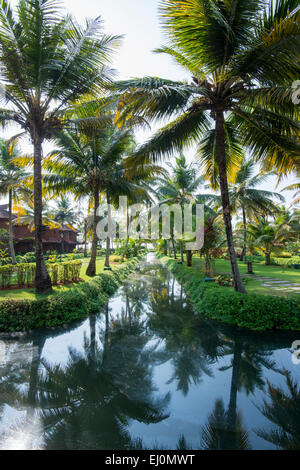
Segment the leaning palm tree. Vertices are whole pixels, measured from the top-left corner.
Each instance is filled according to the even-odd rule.
[[[172,121],[160,130],[135,153],[135,158],[144,161],[162,158],[173,154],[188,146],[198,144],[198,154],[205,168],[208,159],[211,172],[217,174],[221,192],[224,219],[235,289],[245,293],[238,268],[233,240],[228,180],[232,169],[240,164],[244,146],[259,160],[271,159],[274,165],[280,165],[290,172],[298,167],[300,149],[296,137],[299,130],[299,111],[292,101],[292,82],[299,77],[299,43],[300,33],[298,0],[281,0],[261,2],[254,0],[205,1],[199,0],[162,0],[161,5],[161,21],[170,40],[170,46],[157,50],[171,56],[193,76],[191,83],[180,82],[152,77],[122,81],[116,84],[116,92],[120,94],[120,111],[124,119],[137,112],[148,119],[172,119]]]
[[[268,179],[271,173],[256,174],[255,162],[252,160],[245,160],[242,161],[241,166],[234,179],[233,183],[229,184],[229,192],[231,205],[233,212],[242,212],[243,226],[243,247],[241,255],[241,262],[246,254],[247,240],[247,217],[253,218],[254,215],[260,213],[269,214],[278,212],[278,208],[272,199],[276,198],[283,202],[284,202],[283,196],[278,193],[256,188],[258,186],[262,186]]]
[[[29,175],[25,170],[20,168],[14,163],[14,159],[19,156],[19,150],[15,144],[1,139],[0,144],[0,193],[3,197],[8,195],[9,229],[9,250],[12,260],[12,264],[16,264],[16,259],[13,238],[13,214],[12,212],[13,202],[17,200],[19,195],[25,192],[24,185]]]
[[[57,0],[19,0],[15,13],[8,1],[3,0],[0,5],[0,49],[1,79],[5,87],[5,108],[0,109],[0,122],[5,123],[10,121],[16,123],[31,140],[33,146],[34,162],[34,197],[36,260],[36,290],[40,293],[51,291],[51,281],[45,265],[42,242],[42,172],[41,167],[44,141],[52,138],[54,132],[66,125],[65,115],[70,106],[86,93],[97,94],[107,82],[109,77],[105,67],[109,58],[119,39],[118,37],[105,36],[102,31],[102,23],[99,18],[87,22],[84,29],[70,16],[63,17],[61,13],[61,3]]]

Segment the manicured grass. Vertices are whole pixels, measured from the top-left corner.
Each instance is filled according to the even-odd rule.
[[[17,289],[15,290],[8,290],[6,291],[0,290],[0,300],[11,299],[17,299],[21,300],[22,299],[27,300],[42,299],[48,297],[48,295],[37,295],[34,289]],[[89,262],[89,258],[84,258],[80,276],[83,281],[86,281],[90,279],[86,274],[86,270]],[[63,292],[67,291],[75,285],[73,284],[69,284],[62,286],[54,286],[52,295]],[[105,257],[104,256],[100,257],[97,257],[96,265],[97,273],[98,274],[102,273],[104,270]],[[78,285],[79,283],[74,284]]]
[[[258,280],[254,277],[257,276],[272,278],[293,283],[300,283],[300,270],[297,270],[289,268],[284,268],[277,266],[267,266],[263,264],[253,263],[253,271],[256,276],[247,276],[246,288],[248,293],[254,293],[266,295],[283,296],[290,297],[299,296],[299,294],[272,289],[262,286],[263,281]],[[218,260],[215,261],[216,273],[231,273],[230,262],[226,260]],[[247,274],[247,265],[243,262],[238,262],[241,274]],[[195,259],[194,262],[195,267],[200,264],[199,260]]]
[[[253,270],[255,275],[265,277],[275,278],[280,280],[293,282],[300,283],[300,270],[289,268],[283,268],[279,266],[267,266],[263,264],[253,263]],[[218,259],[216,262],[216,272],[231,272],[230,266],[230,262],[226,260]],[[241,274],[247,274],[247,265],[243,262],[238,262]]]
[[[263,281],[257,280],[256,276],[269,278],[273,278],[278,280],[291,282],[300,284],[300,270],[297,270],[289,268],[283,268],[279,266],[266,266],[265,264],[253,263],[253,270],[254,274],[253,279],[251,276],[247,276],[247,280],[245,285],[247,292],[265,295],[283,296],[291,298],[292,297],[299,297],[299,294],[272,289],[262,286]],[[230,261],[216,258],[215,263],[216,275],[226,273],[231,273]],[[193,268],[200,271],[200,265],[203,265],[203,260],[200,260],[198,256],[193,256]],[[242,275],[247,273],[247,265],[243,262],[238,261],[239,268]],[[230,290],[232,288],[226,288]]]

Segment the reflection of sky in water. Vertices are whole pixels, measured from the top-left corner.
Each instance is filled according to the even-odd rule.
[[[197,385],[191,378],[189,389],[186,397],[178,387],[178,383],[174,378],[174,365],[172,357],[161,363],[151,364],[153,374],[152,379],[155,389],[153,393],[156,398],[171,393],[171,398],[167,412],[170,416],[157,424],[146,424],[136,421],[130,421],[128,428],[132,439],[142,438],[145,446],[150,448],[154,445],[171,449],[175,448],[179,437],[183,434],[187,442],[195,448],[199,448],[201,433],[201,426],[205,425],[217,399],[222,398],[226,409],[229,403],[232,374],[232,368],[223,371],[219,369],[231,365],[232,355],[227,355],[208,365],[210,376],[203,372]],[[43,425],[38,414],[25,406],[16,409],[0,396],[0,449],[8,449],[43,448]],[[5,380],[6,373],[16,375],[16,389],[23,390],[28,388],[32,356],[35,352],[31,339],[27,341],[26,337],[20,340],[2,341],[0,345],[0,366],[1,380]],[[88,319],[66,332],[48,332],[41,357],[52,364],[60,364],[64,369],[67,365],[69,348],[73,348],[80,352],[84,351],[84,338],[90,338],[90,323]],[[257,436],[254,431],[258,428],[270,429],[270,424],[257,408],[266,396],[265,391],[256,387],[253,394],[247,395],[242,387],[237,393],[237,406],[241,414],[244,428],[248,431],[252,447],[256,449],[273,449],[272,445]],[[125,288],[121,288],[117,295],[109,301],[109,319],[120,319],[126,312],[126,292],[131,306],[136,301],[135,288],[139,286],[139,282],[145,281],[145,289],[150,286],[153,280],[148,274],[144,277],[140,274],[133,276]],[[300,366],[292,365],[288,342],[286,347],[274,351],[271,357],[278,369],[286,368],[291,371],[294,378],[299,380]],[[286,389],[285,378],[277,372],[261,367],[263,379]],[[152,335],[144,348],[163,352],[166,344],[164,338]],[[174,298],[179,299],[183,292],[179,284],[171,280],[169,287],[170,296],[174,291]],[[96,326],[96,339],[105,329],[105,315],[98,314]],[[147,319],[152,312],[149,298],[144,305],[142,319]],[[183,295],[183,309],[187,310]],[[40,363],[39,370],[44,369]]]

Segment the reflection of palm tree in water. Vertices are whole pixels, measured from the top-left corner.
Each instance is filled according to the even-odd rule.
[[[290,374],[288,371],[284,371],[288,393],[285,392],[282,388],[273,386],[268,381],[268,397],[270,400],[269,404],[267,400],[263,400],[263,406],[259,408],[259,409],[265,417],[275,425],[272,429],[267,431],[263,430],[256,431],[257,435],[263,439],[273,444],[278,448],[286,450],[300,450],[300,390],[297,385],[292,379]]]
[[[122,317],[109,324],[108,309],[105,313],[105,327],[102,333],[102,349],[95,345],[95,354],[91,353],[90,342],[86,338],[83,353],[70,349],[68,363],[65,369],[45,363],[46,374],[40,378],[41,404],[44,409],[43,420],[46,436],[47,449],[79,449],[83,448],[96,449],[127,449],[134,448],[136,444],[131,438],[127,428],[133,419],[147,424],[159,422],[167,417],[164,411],[169,401],[169,395],[157,399],[153,398],[152,370],[151,359],[145,347],[148,340],[143,327],[138,320],[132,320],[130,325]]]

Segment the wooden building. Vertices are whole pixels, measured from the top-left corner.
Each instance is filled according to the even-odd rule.
[[[53,229],[45,226],[43,233],[43,247],[44,251],[53,251],[69,253],[76,249],[78,231],[72,227],[66,226]],[[28,252],[33,252],[35,249],[34,233],[29,229],[28,225],[21,225],[16,222],[17,217],[13,214],[13,229],[14,243],[16,254],[24,254]],[[8,231],[9,225],[8,204],[4,205],[0,205],[0,229],[4,229]],[[2,241],[7,241],[8,235],[7,231],[7,235],[1,235]]]

